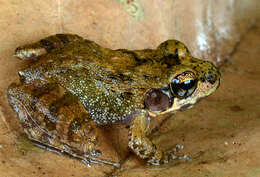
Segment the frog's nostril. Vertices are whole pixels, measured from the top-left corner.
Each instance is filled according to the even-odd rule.
[[[154,112],[160,111],[158,112],[164,111],[171,106],[171,101],[169,97],[161,91],[158,89],[152,89],[148,91],[145,96],[145,107],[151,111],[156,111]]]
[[[209,83],[214,84],[215,83],[217,79],[217,75],[215,74],[208,74],[207,78],[208,82],[211,82]]]

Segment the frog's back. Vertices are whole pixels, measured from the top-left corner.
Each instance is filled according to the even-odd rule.
[[[60,85],[77,97],[82,103],[94,121],[99,124],[104,124],[118,122],[127,119],[138,109],[143,109],[143,96],[146,90],[153,85],[155,86],[158,81],[158,78],[150,78],[136,71],[137,66],[135,57],[126,51],[115,51],[101,47],[91,41],[85,40],[81,40],[70,44],[62,48],[59,48],[45,55],[41,56],[37,62],[32,64],[30,67],[20,72],[20,76],[24,79],[29,81],[38,76],[40,81],[48,80],[48,83],[56,83]]]
[[[36,63],[32,64],[30,68],[20,72],[20,75],[27,75],[26,79],[30,81],[30,77],[39,77],[39,80],[48,80],[48,83],[57,83],[79,98],[91,117],[96,123],[103,124],[118,122],[123,121],[137,111],[144,108],[144,93],[151,88],[162,88],[167,87],[167,73],[169,69],[173,65],[179,64],[179,61],[175,60],[173,56],[168,57],[164,57],[160,50],[153,50],[149,49],[140,51],[131,51],[123,49],[118,50],[114,50],[103,48],[91,41],[82,39],[68,44],[62,47],[56,49],[40,57]]]

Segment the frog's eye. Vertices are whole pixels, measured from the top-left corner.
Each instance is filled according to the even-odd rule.
[[[182,99],[183,98],[185,98],[191,95],[195,90],[197,86],[197,80],[194,73],[190,71],[186,71],[176,76],[171,80],[170,87],[173,94],[175,96]]]

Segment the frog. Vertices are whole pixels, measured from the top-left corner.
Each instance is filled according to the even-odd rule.
[[[161,117],[168,117],[179,111],[191,108],[199,101],[215,92],[220,83],[220,72],[212,62],[203,60],[193,57],[187,47],[180,41],[171,39],[163,42],[154,49],[148,48],[140,50],[114,49],[105,48],[92,41],[75,34],[54,34],[31,44],[27,44],[16,49],[13,55],[22,60],[27,61],[26,66],[18,72],[19,81],[10,84],[7,90],[6,97],[11,107],[17,114],[18,119],[27,137],[38,146],[59,153],[65,153],[80,160],[90,166],[94,163],[111,165],[119,168],[121,163],[102,158],[102,153],[99,149],[99,136],[98,129],[112,125],[119,124],[128,126],[128,148],[141,159],[152,165],[159,165],[166,164],[179,158],[175,148],[163,151],[159,144],[154,143],[149,136],[152,128],[150,122]]]

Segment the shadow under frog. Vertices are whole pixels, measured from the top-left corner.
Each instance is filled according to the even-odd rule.
[[[122,49],[114,50],[101,47],[92,41],[86,40],[77,35],[69,34],[55,34],[35,43],[16,48],[15,56],[23,60],[31,60],[30,64],[24,69],[18,72],[20,79],[20,83],[12,83],[7,90],[7,98],[14,111],[17,112],[20,122],[25,132],[33,142],[49,150],[66,153],[81,160],[87,164],[95,163],[108,164],[119,167],[119,163],[102,158],[102,153],[99,149],[99,135],[97,129],[105,125],[106,127],[112,124],[129,124],[129,148],[139,157],[154,165],[164,164],[178,158],[174,150],[162,151],[159,144],[154,144],[148,137],[150,120],[165,115],[191,107],[200,100],[214,92],[219,85],[220,74],[215,66],[210,62],[197,59],[192,56],[184,44],[176,40],[168,40],[159,45],[157,49],[131,50]]]

